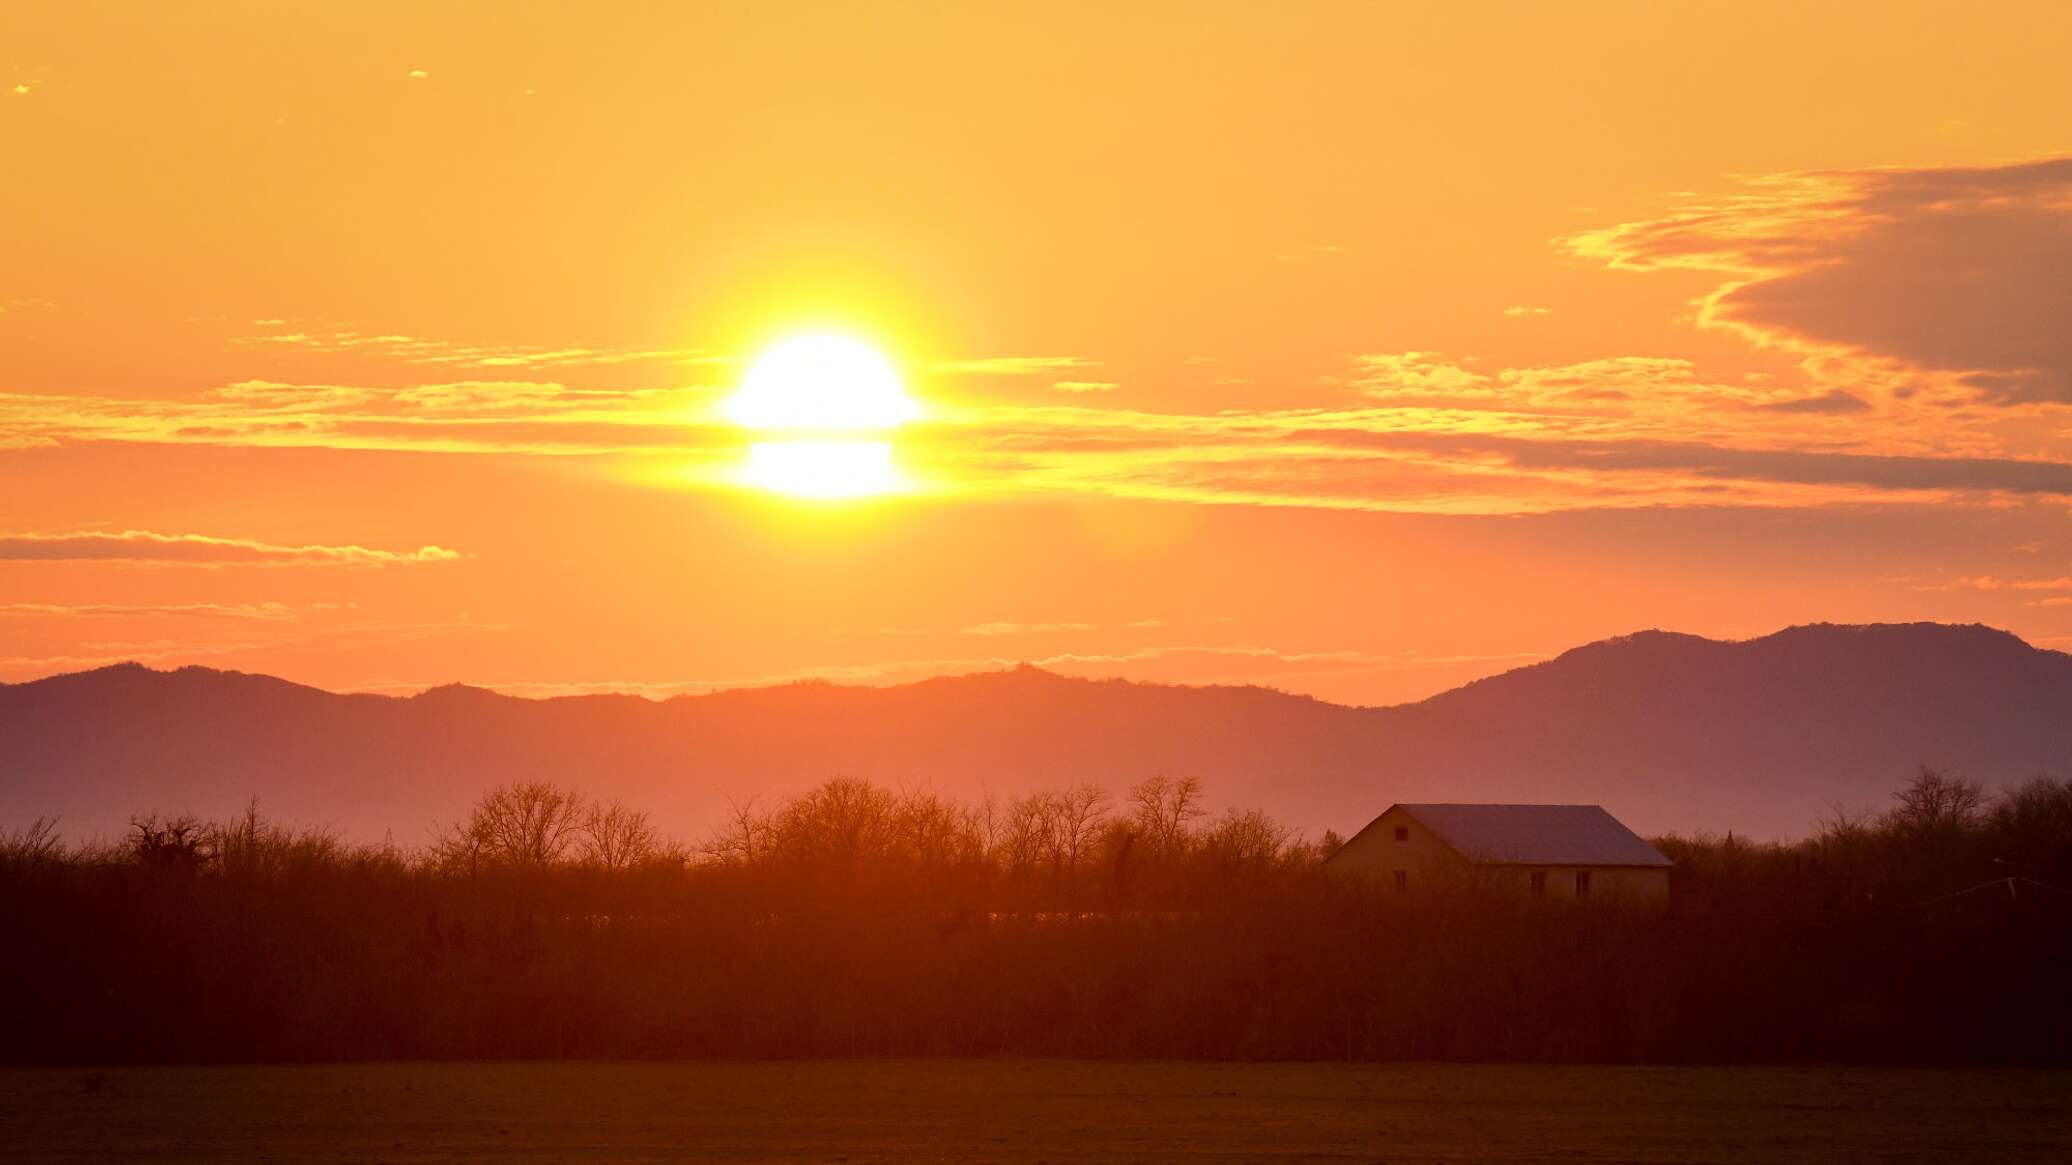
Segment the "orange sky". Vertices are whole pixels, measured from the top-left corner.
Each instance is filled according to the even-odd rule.
[[[1652,626],[1734,637],[1810,620],[1984,620],[2049,645],[2072,645],[2072,36],[2067,5],[1734,3],[873,5],[60,3],[0,10],[0,681],[131,659],[269,672],[330,687],[405,690],[457,679],[533,694],[612,686],[659,693],[809,674],[876,682],[1027,660],[1076,674],[1267,683],[1357,703],[1408,700],[1590,639]],[[879,344],[927,412],[894,438],[912,493],[832,503],[779,498],[730,481],[751,437],[719,412],[751,355],[785,333],[829,325]]]

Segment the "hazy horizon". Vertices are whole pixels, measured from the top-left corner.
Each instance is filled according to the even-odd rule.
[[[1146,679],[1125,674],[1086,673],[1052,660],[995,658],[963,670],[926,671],[912,676],[848,675],[841,672],[812,672],[742,681],[583,682],[579,683],[499,682],[467,678],[450,678],[427,683],[386,682],[355,687],[331,687],[282,674],[205,663],[157,664],[130,659],[0,682],[0,686],[28,683],[132,665],[162,674],[194,666],[205,670],[280,680],[339,695],[363,694],[409,698],[444,688],[465,687],[520,699],[537,700],[589,695],[629,695],[657,702],[680,696],[710,695],[805,684],[865,688],[901,687],[936,680],[954,680],[1030,670],[1065,679],[1124,682],[1183,687],[1244,687],[1313,698],[1348,708],[1389,708],[1412,704],[1552,659],[1576,649],[1626,641],[1645,635],[1689,637],[1722,644],[1744,644],[1807,629],[1830,628],[1849,630],[1899,626],[1903,624],[1850,624],[1822,621],[1790,626],[1742,638],[1700,636],[1670,628],[1644,628],[1542,654],[1534,654],[1490,665],[1489,670],[1433,690],[1388,703],[1349,703],[1302,690],[1254,680],[1227,681]],[[2072,654],[2028,640],[2007,629],[1985,624],[1933,626],[1972,626],[2012,636],[2030,647],[2056,654]]]

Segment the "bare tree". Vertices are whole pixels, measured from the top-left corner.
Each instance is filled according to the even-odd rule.
[[[902,846],[913,859],[932,865],[954,864],[973,860],[982,853],[981,824],[977,813],[942,796],[931,792],[909,792],[901,797],[895,813],[895,824]]]
[[[1206,832],[1203,843],[1208,852],[1224,864],[1234,867],[1258,867],[1271,866],[1280,860],[1292,835],[1290,829],[1257,810],[1240,811],[1233,809],[1222,816]]]
[[[773,819],[774,853],[787,859],[838,864],[884,855],[894,847],[898,835],[896,819],[899,800],[891,793],[862,780],[836,777],[784,806]]]
[[[980,849],[983,854],[994,853],[1002,837],[1002,816],[996,796],[988,791],[973,812],[973,819],[977,829]]]
[[[1848,848],[1861,845],[1872,835],[1877,825],[1875,810],[1852,806],[1836,800],[1817,818],[1815,838],[1817,844],[1828,849]]]
[[[275,874],[292,864],[319,865],[335,859],[345,848],[335,833],[323,828],[289,828],[263,818],[256,797],[249,799],[244,812],[232,820],[210,826],[206,831],[207,842],[215,854],[220,868],[227,872]]]
[[[1901,831],[1918,834],[1941,834],[1959,832],[1975,827],[1982,818],[1986,803],[1984,791],[1979,784],[1924,765],[1913,779],[1894,796],[1899,804],[1890,811],[1890,822]]]
[[[35,864],[56,861],[64,856],[65,850],[56,828],[59,819],[53,817],[38,816],[28,826],[0,831],[0,863]]]
[[[1047,794],[1037,793],[1025,797],[1010,799],[998,822],[995,860],[1009,873],[1023,873],[1035,868],[1052,852],[1051,835],[1053,823]]]
[[[725,821],[714,829],[710,838],[702,848],[708,859],[720,864],[753,866],[769,856],[773,826],[772,815],[758,807],[756,798],[752,797],[742,802],[728,801],[729,813]]]
[[[2048,855],[2061,849],[2072,836],[2072,785],[2042,774],[2004,792],[1991,811],[1990,822],[2006,851],[2000,855],[2029,878],[2045,877]]]
[[[445,864],[473,870],[488,865],[535,869],[559,863],[582,835],[589,816],[587,804],[581,795],[541,781],[506,784],[490,791],[479,800],[465,821],[457,824],[435,838],[434,855]]]
[[[165,818],[153,814],[132,819],[127,845],[130,856],[148,868],[179,873],[193,873],[215,860],[217,855],[203,823],[191,814]]]
[[[1106,823],[1110,795],[1104,788],[1090,783],[1081,783],[1052,796],[1053,839],[1058,865],[1065,869],[1077,869],[1093,855]]]
[[[1150,778],[1133,787],[1129,793],[1132,821],[1155,851],[1167,855],[1179,852],[1187,841],[1189,823],[1203,815],[1201,782],[1192,776],[1175,780],[1162,774]]]
[[[585,863],[613,872],[634,868],[652,861],[660,851],[660,839],[646,812],[631,809],[616,798],[605,805],[591,805],[583,825],[580,852]]]

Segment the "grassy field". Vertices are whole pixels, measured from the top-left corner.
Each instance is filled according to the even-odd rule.
[[[1154,1161],[1649,1162],[2072,1161],[2072,1072],[1998,1070],[1622,1068],[1435,1065],[1298,1065],[985,1061],[720,1064],[518,1063],[142,1069],[0,1069],[0,1161],[119,1161],[438,1162],[489,1159],[522,1161],[983,1161],[1045,1163],[1123,1158]]]

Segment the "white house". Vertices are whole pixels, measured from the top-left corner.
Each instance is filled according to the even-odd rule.
[[[1530,899],[1616,901],[1649,906],[1666,905],[1671,861],[1598,805],[1460,804],[1394,804],[1325,859],[1329,869],[1382,882],[1399,893],[1416,894],[1450,886],[1479,885]]]

